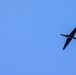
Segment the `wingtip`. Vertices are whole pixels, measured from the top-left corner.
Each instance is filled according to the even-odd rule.
[[[64,47],[63,50],[65,49]]]

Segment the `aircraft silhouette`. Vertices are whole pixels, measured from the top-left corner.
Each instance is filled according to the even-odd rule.
[[[72,39],[76,39],[76,37],[74,37],[74,36],[76,32],[76,28],[74,28],[74,29],[69,35],[61,34],[59,35],[67,37],[67,39],[63,48],[63,51],[65,49]]]

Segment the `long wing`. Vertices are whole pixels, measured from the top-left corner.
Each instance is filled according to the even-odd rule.
[[[69,44],[72,39],[73,38],[67,38],[66,42],[63,48],[63,51],[65,49],[68,44]]]
[[[76,28],[74,28],[74,30],[68,35],[71,37],[73,37],[76,32]]]
[[[63,48],[63,51],[65,49],[68,44],[69,44],[72,39],[73,38],[67,38],[66,42]],[[74,28],[74,30],[68,35],[71,37],[73,37],[76,32],[76,28]]]

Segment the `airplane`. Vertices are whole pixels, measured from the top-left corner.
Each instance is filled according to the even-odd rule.
[[[62,34],[59,35],[67,37],[67,39],[63,48],[63,51],[65,49],[72,39],[76,39],[76,37],[74,37],[74,36],[76,32],[76,28],[72,29],[74,30],[68,35]]]

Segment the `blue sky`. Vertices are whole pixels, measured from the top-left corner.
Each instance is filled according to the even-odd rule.
[[[0,75],[76,75],[76,44],[75,40],[72,40],[70,44],[68,46],[64,51],[62,49],[66,39],[65,37],[60,36],[61,33],[68,34],[76,27],[76,0],[1,0],[0,3]]]

